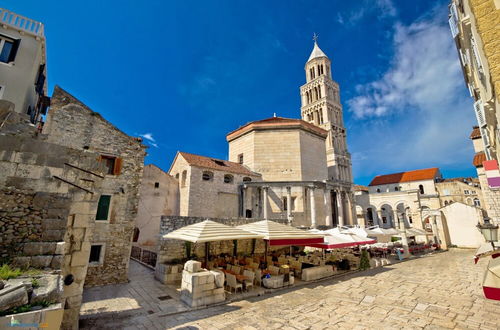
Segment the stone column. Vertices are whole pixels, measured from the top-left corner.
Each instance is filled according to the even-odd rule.
[[[348,193],[345,193],[347,202],[348,212],[349,219],[346,219],[346,224],[354,224],[354,218],[353,207],[350,196]]]
[[[325,225],[331,227],[333,223],[332,220],[331,201],[331,195],[330,190],[326,187],[325,186],[324,193],[324,200],[325,220]]]
[[[286,187],[287,193],[287,220],[289,225],[291,225],[292,220],[291,217],[291,187]]]
[[[343,212],[343,204],[341,190],[337,191],[337,199],[338,219],[339,223],[338,224],[339,226],[343,226],[344,225]]]
[[[314,187],[310,187],[309,189],[310,195],[310,202],[311,220],[311,227],[313,228],[317,228],[316,218],[315,199],[314,192],[315,188]]]
[[[379,227],[383,227],[382,214],[382,210],[378,210],[376,211],[377,215],[377,223]]]
[[[245,205],[246,193],[246,186],[243,186],[242,189],[241,197],[242,199],[242,217],[245,218],[246,218],[246,209]]]
[[[263,187],[263,205],[262,203],[263,211],[263,216],[264,220],[267,220],[268,218],[267,202],[268,196],[268,187]]]

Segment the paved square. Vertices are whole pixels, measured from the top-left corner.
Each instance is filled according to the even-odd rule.
[[[99,329],[108,328],[153,329],[181,328],[204,329],[330,329],[334,328],[355,329],[395,328],[414,329],[422,328],[431,329],[453,328],[500,329],[500,302],[483,299],[481,284],[487,260],[482,260],[475,266],[472,259],[473,250],[455,250],[449,251],[336,279],[315,283],[296,289],[292,288],[272,294],[201,310],[166,316],[154,306],[160,306],[160,302],[155,301],[147,302],[153,313],[138,313],[130,315],[115,312],[112,318],[104,319],[97,318],[83,322],[82,327]],[[149,285],[150,277],[144,276],[144,285]]]

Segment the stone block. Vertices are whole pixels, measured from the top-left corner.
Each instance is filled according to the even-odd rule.
[[[323,278],[334,275],[333,267],[328,265],[324,266],[319,266],[303,269],[301,274],[303,282],[304,281],[309,281]]]
[[[84,266],[88,264],[89,260],[89,251],[76,251],[72,253],[71,264],[72,267],[77,266]]]
[[[69,251],[69,244],[67,244],[64,242],[57,242],[56,245],[55,254],[59,255],[63,255],[68,253]]]
[[[186,262],[184,266],[184,270],[189,271],[187,272],[195,273],[201,270],[201,262],[199,262],[194,260],[190,260]]]
[[[63,230],[44,230],[42,233],[42,238],[43,240],[52,241],[62,241],[64,238],[65,231]]]
[[[57,243],[53,242],[28,242],[23,244],[23,252],[24,254],[29,256],[42,255],[55,254],[56,248]]]
[[[28,304],[28,292],[25,286],[21,282],[20,284],[5,286],[0,292],[0,311],[6,311],[13,308]]]
[[[219,288],[223,288],[225,279],[225,276],[223,272],[221,271],[213,270],[211,271],[210,271],[214,277],[214,282],[216,287]]]
[[[63,290],[63,283],[62,276],[58,275],[47,275],[38,278],[39,286],[33,289],[33,292],[31,296],[30,302],[35,303],[45,301],[55,301],[60,302],[62,298]]]
[[[64,260],[64,256],[62,255],[55,255],[57,256],[53,256],[50,266],[50,268],[55,269],[62,269],[63,264]]]
[[[48,255],[38,255],[40,256],[35,256],[31,257],[31,267],[36,268],[46,268],[50,267],[53,257],[54,256]]]
[[[17,267],[23,269],[27,269],[30,267],[31,261],[31,257],[25,256],[21,256],[23,257],[14,257],[12,262],[12,266]]]

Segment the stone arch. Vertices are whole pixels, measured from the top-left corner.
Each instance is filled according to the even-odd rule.
[[[393,206],[389,203],[385,202],[385,203],[380,204],[379,209],[381,219],[381,226],[385,228],[388,227],[394,227],[394,222],[395,220],[393,216],[393,210],[394,210]]]

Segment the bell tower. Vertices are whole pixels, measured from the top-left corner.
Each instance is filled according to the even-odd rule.
[[[301,101],[301,116],[303,120],[325,129],[329,132],[326,142],[326,151],[328,170],[328,179],[334,181],[340,181],[346,183],[352,183],[352,171],[351,156],[347,149],[346,136],[346,131],[344,126],[342,106],[340,102],[339,89],[338,83],[332,80],[331,69],[331,62],[327,55],[319,48],[316,33],[313,38],[314,42],[314,46],[309,58],[305,65],[306,83],[300,87]]]

